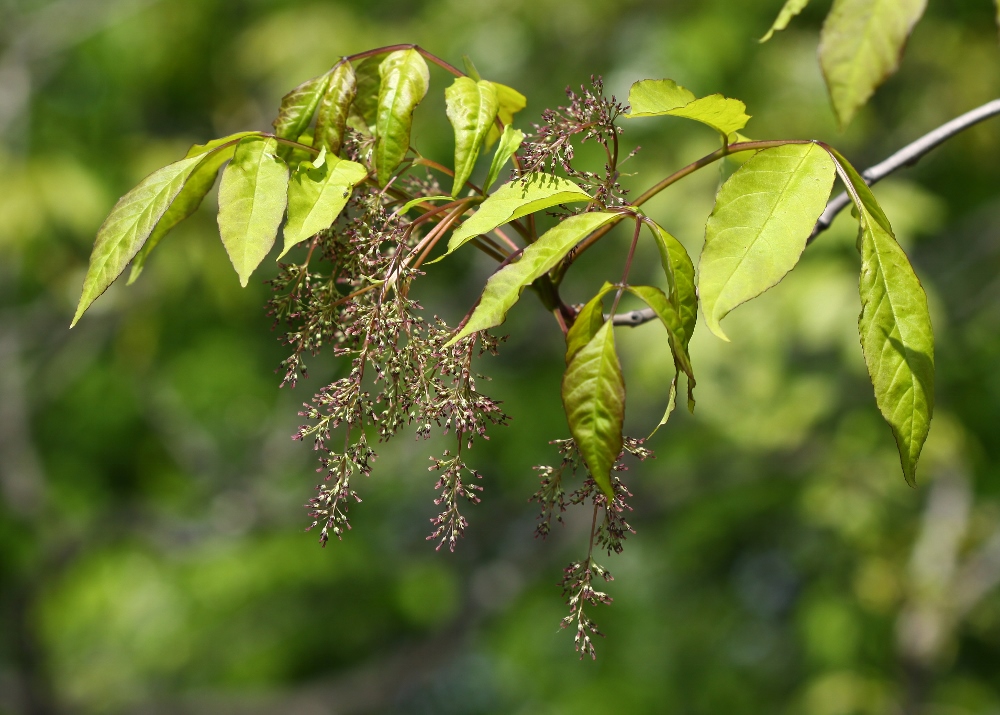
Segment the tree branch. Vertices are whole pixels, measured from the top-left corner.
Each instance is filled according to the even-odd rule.
[[[861,175],[869,186],[878,182],[901,168],[914,165],[926,154],[947,140],[980,122],[1000,114],[1000,99],[996,99],[966,113],[942,125],[902,148],[883,161],[863,171]],[[844,192],[830,200],[807,240],[807,245],[830,226],[835,218],[850,202],[848,194]],[[637,326],[656,319],[655,313],[649,308],[619,315],[615,315],[613,319],[614,325],[627,326]]]

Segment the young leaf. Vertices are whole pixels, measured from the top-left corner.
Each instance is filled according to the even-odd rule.
[[[446,113],[455,131],[455,172],[452,196],[457,197],[471,174],[487,133],[494,123],[499,107],[499,103],[494,85],[489,82],[481,80],[477,82],[467,77],[458,77],[446,90]]]
[[[525,96],[516,90],[508,86],[494,82],[493,84],[496,90],[499,104],[498,116],[501,122],[505,126],[509,125],[513,120],[514,115],[525,108],[527,101]],[[487,148],[491,147],[501,135],[501,131],[494,123],[487,135],[484,145]]]
[[[663,80],[642,80],[633,84],[629,92],[630,113],[623,116],[630,118],[668,115],[688,118],[710,126],[722,135],[727,142],[730,135],[742,129],[750,118],[745,112],[745,104],[739,100],[727,98],[720,94],[714,94],[697,100],[692,93],[671,80]]]
[[[772,37],[775,32],[783,30],[787,27],[792,18],[799,14],[808,4],[809,0],[787,0],[783,6],[773,24],[766,34],[760,40],[761,43],[767,42]]]
[[[667,330],[669,341],[677,367],[687,375],[690,383],[694,383],[693,371],[688,351],[688,343],[685,337],[685,328],[680,315],[665,293],[657,287],[649,286],[638,286],[628,285],[627,290],[639,298],[651,308]]]
[[[380,185],[384,187],[408,151],[413,111],[426,94],[429,83],[429,72],[423,57],[414,49],[396,51],[388,55],[379,66],[381,81],[379,91],[376,125],[375,168]]]
[[[565,359],[568,365],[577,352],[589,343],[605,321],[604,321],[602,298],[616,287],[606,281],[597,294],[581,308],[566,335],[567,349]]]
[[[862,311],[858,320],[864,357],[873,384],[877,406],[891,428],[898,448],[905,479],[911,486],[915,484],[915,469],[932,419],[934,396],[934,342],[926,295],[905,254],[896,241],[889,222],[870,189],[853,167],[838,153],[834,152],[842,179],[848,185],[860,215],[860,234],[859,247],[862,258],[860,285]]]
[[[675,370],[675,374],[672,379],[668,389],[668,401],[663,415],[660,421],[647,438],[651,438],[659,429],[667,423],[676,406],[677,385],[679,373]]]
[[[354,186],[366,178],[367,170],[359,164],[328,155],[317,166],[310,162],[301,162],[288,185],[288,218],[284,230],[284,247],[278,258],[283,257],[292,247],[331,225],[346,205]]]
[[[571,433],[592,477],[610,501],[614,499],[610,476],[612,468],[623,446],[622,430],[625,400],[625,387],[618,357],[615,348],[612,322],[608,321],[602,325],[589,343],[577,352],[567,368],[562,383],[562,398]]]
[[[683,341],[685,346],[690,342],[697,320],[697,295],[695,285],[695,273],[692,261],[683,245],[663,228],[654,222],[647,223],[654,237],[660,256],[662,266],[667,278],[669,299],[680,317],[683,330]]]
[[[223,172],[219,192],[219,207],[218,222],[223,243],[240,279],[241,285],[245,288],[250,276],[266,255],[273,244],[285,209],[288,174],[288,167],[277,155],[277,143],[273,138],[247,137],[238,143],[233,159]]]
[[[470,77],[476,82],[478,82],[482,79],[478,71],[471,58],[467,55],[463,55],[462,58],[466,73]]]
[[[619,215],[615,213],[592,212],[570,216],[545,233],[534,243],[526,247],[519,259],[497,271],[488,281],[478,305],[462,330],[448,342],[448,346],[475,332],[499,325],[504,321],[507,312],[517,301],[524,288],[549,271],[585,236]]]
[[[573,182],[550,174],[534,173],[524,178],[506,183],[484,201],[479,210],[456,230],[449,241],[447,253],[435,260],[440,260],[453,252],[473,238],[526,215],[561,204],[582,201],[590,201],[592,197]]]
[[[403,215],[421,203],[444,200],[451,201],[453,197],[446,195],[436,196],[418,197],[407,202],[393,212],[396,215]]]
[[[354,101],[353,108],[362,119],[365,127],[375,126],[376,121],[380,83],[379,67],[387,55],[381,54],[363,59],[355,68],[356,88],[356,96]]]
[[[235,151],[235,140],[254,134],[257,132],[241,132],[200,145],[195,145],[187,152],[186,157],[203,155],[204,159],[192,173],[133,260],[127,284],[130,285],[138,279],[150,254],[156,247],[162,238],[178,224],[195,212],[214,184],[219,168],[227,161],[231,159]],[[218,148],[233,141],[232,147]]]
[[[275,134],[279,137],[295,141],[308,127],[314,113],[328,85],[332,73],[328,72],[304,82],[283,97],[277,118],[273,122]],[[280,149],[286,153],[290,151],[292,147],[284,146]]]
[[[357,90],[355,73],[350,63],[344,60],[332,70],[327,88],[319,104],[313,146],[321,149],[325,148],[330,154],[337,156],[340,151],[351,105],[355,98]]]
[[[785,145],[760,151],[740,167],[720,189],[715,206],[706,226],[706,238],[699,265],[699,295],[708,327],[720,338],[728,340],[719,323],[733,308],[755,297],[776,284],[796,264],[816,221],[823,211],[833,183],[835,168],[830,155],[815,143]]]
[[[75,325],[86,310],[113,282],[142,247],[156,225],[180,192],[191,174],[205,158],[201,154],[172,163],[152,173],[119,200],[99,230],[91,256],[81,296],[71,327]]]
[[[835,0],[823,26],[819,49],[820,61],[833,105],[841,127],[847,126],[860,106],[864,104],[880,84],[897,70],[905,43],[912,29],[924,12],[927,0]]]
[[[516,152],[523,140],[524,136],[523,132],[509,124],[505,126],[483,187],[484,193],[488,191],[498,177],[500,172],[512,155]]]

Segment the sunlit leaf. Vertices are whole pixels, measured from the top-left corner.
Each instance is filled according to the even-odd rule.
[[[819,49],[820,61],[834,108],[841,126],[846,126],[879,85],[897,70],[902,52],[910,32],[924,12],[927,0],[835,0],[823,26]]]
[[[220,167],[227,161],[231,159],[235,151],[235,145],[240,138],[257,133],[253,132],[241,132],[200,145],[194,145],[188,152],[186,157],[210,154],[192,173],[156,226],[133,261],[128,281],[129,286],[139,277],[150,254],[156,247],[162,238],[178,224],[195,212],[214,184]],[[217,148],[229,143],[233,145],[221,149]]]
[[[518,149],[524,138],[524,133],[509,124],[506,125],[502,134],[494,156],[483,188],[484,192],[488,191],[498,177],[501,170]]]
[[[482,79],[472,59],[467,55],[463,55],[462,58],[466,73],[470,77],[475,81],[478,82]]]
[[[899,451],[904,477],[909,484],[914,485],[917,461],[928,433],[933,412],[934,394],[934,341],[926,295],[905,254],[895,239],[891,227],[870,189],[849,163],[838,155],[845,180],[850,183],[860,217],[860,249],[862,260],[860,291],[862,305],[859,326],[863,351],[879,409],[891,428]]]
[[[377,116],[380,82],[379,68],[386,55],[381,54],[364,59],[355,67],[356,89],[356,95],[353,107],[363,120],[363,124],[366,128],[375,126]]]
[[[696,325],[698,300],[695,285],[695,274],[693,262],[682,244],[663,228],[654,222],[648,222],[647,226],[653,234],[660,255],[662,267],[667,278],[669,298],[682,321],[684,345],[688,344],[693,334]]]
[[[656,427],[652,430],[647,439],[652,437],[656,432],[668,422],[671,415],[676,407],[677,385],[679,374],[675,369],[675,373],[672,378],[668,388],[668,394],[667,405],[661,418]]]
[[[367,170],[362,165],[327,154],[317,166],[310,162],[302,162],[293,174],[288,186],[288,218],[284,230],[284,246],[279,259],[295,245],[332,225],[348,201],[354,186],[366,178]]]
[[[775,32],[783,30],[787,27],[792,18],[799,14],[808,4],[809,0],[786,0],[786,1],[768,32],[760,40],[761,43],[767,42]]]
[[[482,296],[472,315],[462,330],[450,341],[450,345],[475,332],[499,325],[504,321],[507,311],[516,303],[524,288],[549,271],[585,236],[619,215],[614,213],[591,212],[572,216],[564,220],[538,238],[536,242],[526,247],[519,259],[499,270],[488,280]]]
[[[91,256],[79,303],[71,325],[75,325],[94,300],[106,291],[144,244],[158,222],[171,205],[189,177],[204,159],[204,155],[196,155],[173,163],[152,173],[119,200],[99,230]]]
[[[588,344],[577,352],[567,368],[562,381],[562,398],[571,433],[593,479],[610,501],[614,499],[611,481],[612,468],[622,450],[623,442],[622,431],[625,401],[625,387],[619,361],[615,348],[612,322],[608,321],[603,324]]]
[[[234,157],[223,172],[219,192],[219,209],[218,222],[223,243],[244,287],[248,282],[250,276],[266,255],[273,244],[286,206],[288,167],[277,155],[277,142],[272,138],[247,137],[237,145]]]
[[[496,90],[499,103],[498,117],[505,127],[513,121],[514,115],[526,107],[527,100],[525,96],[516,90],[508,86],[494,82],[493,84]],[[495,124],[488,133],[483,147],[489,148],[500,138],[501,131]]]
[[[350,62],[344,61],[332,70],[329,82],[318,108],[316,129],[312,146],[320,149],[324,148],[334,156],[339,155],[351,106],[357,91],[356,78]]]
[[[661,80],[642,80],[633,84],[629,92],[630,113],[623,115],[627,118],[659,116],[674,116],[688,118],[710,126],[722,135],[728,143],[729,136],[743,128],[750,118],[745,112],[745,104],[739,100],[727,98],[720,94],[715,94],[698,99],[688,90],[667,79]]]
[[[375,166],[380,185],[385,186],[408,151],[413,111],[426,94],[429,84],[429,72],[423,57],[414,49],[395,51],[388,55],[379,66],[381,81],[379,91],[376,127]]]
[[[526,215],[561,204],[583,201],[590,201],[592,197],[571,181],[550,174],[533,173],[523,179],[506,183],[486,199],[475,214],[458,227],[449,241],[447,252],[437,260],[443,258],[456,250],[473,238]]]
[[[330,80],[330,71],[304,82],[283,97],[277,118],[273,122],[275,134],[279,137],[295,141],[308,127]],[[279,154],[287,158],[293,149],[289,146],[283,144],[280,148]]]
[[[628,285],[627,290],[645,302],[654,312],[666,329],[668,334],[668,339],[677,367],[685,373],[693,385],[694,379],[690,358],[688,352],[688,342],[685,336],[685,327],[681,317],[668,297],[661,289],[651,286],[642,286]]]
[[[407,202],[393,212],[396,214],[401,215],[405,214],[415,207],[423,203],[444,200],[451,201],[453,197],[446,195],[436,196],[418,197]]]
[[[815,143],[785,145],[760,151],[740,167],[720,189],[715,206],[706,226],[706,238],[699,265],[699,292],[703,313],[710,331],[727,341],[719,323],[733,308],[757,296],[777,283],[796,264],[816,221],[824,210],[833,182],[835,170],[834,163],[828,153]]]
[[[577,352],[589,343],[604,322],[602,298],[616,287],[606,281],[597,294],[581,308],[566,335],[567,348],[565,358],[568,365]]]
[[[457,197],[471,174],[487,133],[494,123],[499,107],[499,103],[494,85],[489,82],[481,80],[477,82],[467,77],[459,77],[445,90],[446,102],[446,113],[454,129],[455,137],[454,185],[452,191],[452,196]]]

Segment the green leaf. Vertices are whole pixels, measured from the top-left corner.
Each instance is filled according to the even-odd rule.
[[[446,113],[455,131],[455,155],[454,168],[455,172],[452,196],[457,197],[471,174],[487,133],[492,126],[497,115],[499,104],[496,91],[492,83],[481,80],[477,82],[467,77],[459,77],[445,90],[446,102]]]
[[[71,327],[77,323],[87,309],[116,279],[144,244],[158,222],[171,205],[189,177],[204,159],[204,155],[196,155],[173,163],[152,173],[119,200],[99,230],[91,256],[81,296]]]
[[[356,85],[356,95],[353,107],[363,120],[364,126],[371,127],[375,125],[377,116],[380,82],[379,68],[386,55],[380,54],[362,60],[355,69]]]
[[[796,264],[816,221],[824,210],[833,182],[835,167],[830,155],[815,143],[785,145],[760,151],[740,167],[720,189],[715,206],[706,226],[706,238],[699,265],[699,295],[708,327],[717,336],[728,341],[719,323],[733,308],[755,297],[779,282]]]
[[[258,134],[255,132],[241,132],[223,138],[210,141],[203,145],[195,145],[187,152],[186,157],[208,155],[201,164],[197,166],[158,223],[133,261],[127,284],[130,285],[138,279],[150,254],[156,247],[162,238],[178,224],[195,212],[214,184],[219,168],[234,155],[236,140],[246,136]],[[233,146],[218,148],[233,141]]]
[[[927,0],[835,0],[823,26],[819,49],[820,61],[836,115],[842,128],[847,126],[857,111],[869,98],[880,84],[897,70],[905,43],[912,29],[924,12]]]
[[[279,114],[273,123],[275,134],[279,137],[295,141],[308,127],[321,98],[324,94],[328,85],[332,73],[328,72],[304,82],[283,97],[279,110]],[[279,152],[280,156],[287,158],[293,148],[287,145],[281,145]]]
[[[466,73],[470,77],[475,81],[478,82],[482,79],[478,71],[471,58],[467,55],[463,55],[462,58]]]
[[[223,172],[219,192],[219,209],[218,222],[223,243],[240,279],[241,285],[245,288],[250,276],[266,255],[273,244],[286,206],[288,171],[286,164],[277,156],[277,141],[271,138],[247,137],[237,145],[234,157]]]
[[[612,322],[608,321],[603,324],[588,344],[578,351],[567,368],[562,381],[562,398],[571,433],[593,479],[610,501],[614,499],[611,481],[611,471],[622,449],[623,443],[622,431],[625,400],[625,388],[619,360],[615,348]]]
[[[698,99],[688,90],[667,79],[661,80],[642,80],[633,84],[629,92],[630,113],[623,116],[631,118],[669,115],[691,119],[707,125],[719,132],[727,142],[730,135],[742,129],[750,118],[745,112],[745,104],[739,100],[727,98],[720,94],[715,94]]]
[[[663,228],[654,222],[646,222],[654,237],[660,256],[662,266],[668,282],[668,294],[671,302],[681,319],[685,348],[690,341],[696,325],[698,300],[695,285],[695,271],[691,259],[683,245]]]
[[[525,108],[527,101],[525,96],[516,90],[508,86],[494,82],[493,84],[496,90],[499,104],[498,116],[501,122],[505,126],[509,125],[513,120],[514,115]],[[501,131],[495,124],[488,132],[484,145],[487,149],[494,144],[501,135]]]
[[[443,200],[451,201],[453,197],[446,195],[441,195],[439,196],[418,197],[407,202],[399,208],[394,211],[394,214],[399,215],[405,214],[412,209],[422,203],[427,202]]]
[[[809,0],[787,0],[778,15],[773,24],[766,34],[760,40],[761,43],[767,42],[772,37],[775,32],[783,30],[787,27],[792,18],[799,14],[808,4]]]
[[[284,247],[278,258],[282,257],[295,245],[332,225],[348,201],[354,186],[366,178],[367,172],[365,166],[326,154],[324,162],[317,161],[318,167],[310,162],[302,162],[294,173],[288,185],[288,218],[284,230]]]
[[[393,171],[399,166],[408,151],[413,111],[426,94],[429,83],[429,73],[426,62],[416,49],[394,51],[386,57],[379,66],[381,81],[379,91],[376,126],[375,166],[380,186],[384,187],[390,179]]]
[[[581,308],[566,335],[567,349],[565,358],[567,366],[579,350],[586,346],[604,323],[603,307],[602,300],[605,295],[616,287],[606,281],[599,292]]]
[[[344,60],[332,70],[327,88],[319,104],[316,129],[314,136],[313,147],[324,148],[334,156],[339,154],[342,143],[351,105],[355,98],[357,91],[356,77],[351,64]]]
[[[435,260],[440,260],[450,254],[475,237],[487,233],[500,226],[532,213],[561,204],[591,200],[591,196],[573,182],[550,174],[534,173],[523,178],[506,183],[484,201],[477,212],[457,228],[449,241],[447,253]]]
[[[475,332],[499,325],[504,321],[507,312],[517,301],[524,288],[549,271],[583,238],[604,224],[621,215],[614,213],[593,212],[570,216],[545,233],[534,243],[526,247],[519,259],[497,271],[488,281],[478,305],[464,327],[447,345],[452,345],[463,338]]]
[[[685,335],[685,327],[681,317],[668,297],[661,289],[651,286],[638,286],[628,285],[627,290],[647,304],[654,312],[667,330],[669,342],[676,366],[687,375],[693,389],[694,379],[688,348],[688,342]]]
[[[484,193],[488,191],[498,177],[500,172],[522,143],[524,136],[523,132],[509,124],[505,127],[488,173],[486,181],[483,187]]]
[[[675,370],[675,374],[670,383],[668,390],[668,401],[663,415],[660,421],[647,438],[651,438],[659,429],[667,423],[676,406],[677,385],[678,379],[678,374]]]

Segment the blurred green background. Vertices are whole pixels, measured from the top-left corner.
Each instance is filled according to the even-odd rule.
[[[596,663],[576,660],[557,585],[564,564],[584,555],[588,517],[572,511],[547,543],[533,539],[535,466],[556,459],[548,440],[568,436],[558,397],[562,337],[533,300],[512,313],[501,356],[480,363],[514,420],[468,456],[484,474],[485,496],[457,553],[436,552],[424,539],[435,511],[426,458],[445,443],[400,437],[382,450],[346,538],[321,551],[301,509],[317,481],[312,450],[291,440],[299,405],[338,370],[329,354],[311,361],[312,376],[293,390],[279,390],[275,369],[284,354],[262,309],[273,264],[242,290],[218,239],[211,200],[157,251],[137,285],[112,287],[74,331],[67,330],[97,228],[117,197],[193,143],[241,129],[267,129],[282,93],[347,54],[395,42],[417,42],[455,64],[469,53],[485,76],[518,88],[530,98],[519,128],[595,73],[621,98],[635,79],[670,77],[701,95],[718,91],[747,101],[751,138],[816,138],[831,142],[862,168],[960,112],[1000,96],[1000,52],[989,0],[932,1],[901,66],[846,133],[837,132],[815,57],[818,29],[829,3],[818,1],[771,43],[758,45],[782,0],[510,0],[499,2],[384,0],[0,0],[0,713],[622,713],[856,715],[1000,713],[1000,123],[994,119],[953,140],[876,190],[929,291],[938,342],[938,407],[915,491],[904,484],[890,432],[875,409],[856,335],[858,260],[849,216],[821,237],[783,284],[727,319],[728,345],[698,329],[693,349],[699,380],[697,414],[677,413],[649,444],[658,456],[626,474],[636,506],[626,552],[608,560],[614,606],[593,612],[604,633]],[[715,148],[711,131],[666,119],[628,122],[623,142],[645,147],[626,167],[638,188]],[[629,398],[628,433],[645,435],[664,407],[666,379],[662,332],[651,325],[620,334]],[[686,179],[648,208],[695,253],[722,173],[712,169]],[[489,267],[470,253],[427,269],[444,283],[425,294],[429,309],[455,320],[469,307]],[[608,275],[618,276],[627,239],[619,235],[588,254],[567,282],[567,299],[584,301]],[[414,141],[427,155],[447,160],[452,146],[441,97],[449,78],[433,69],[431,95],[419,114]]]

